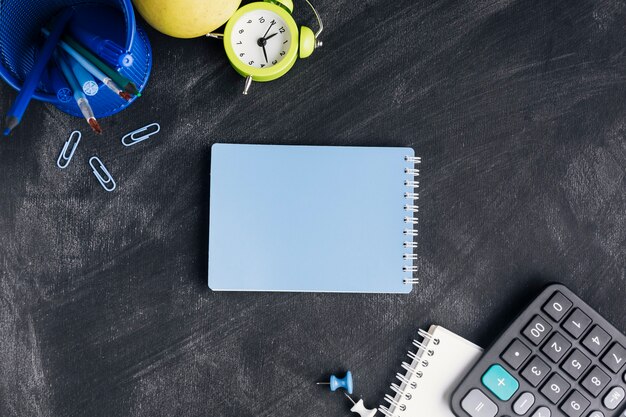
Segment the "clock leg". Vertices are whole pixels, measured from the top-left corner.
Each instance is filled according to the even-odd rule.
[[[243,95],[247,95],[250,88],[252,84],[253,78],[252,80],[252,76],[247,76],[245,82],[243,93]]]

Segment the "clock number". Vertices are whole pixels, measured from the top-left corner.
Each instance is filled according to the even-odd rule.
[[[248,24],[252,23],[252,20],[248,20],[247,22]]]
[[[254,63],[254,61],[252,60],[248,62],[249,65],[253,65]]]
[[[273,60],[272,63],[274,66],[278,61],[277,60]]]
[[[285,29],[286,28],[283,27],[279,28],[279,32],[282,33],[286,32],[285,31]]]
[[[265,67],[265,64],[260,64],[261,69],[262,68]]]
[[[285,44],[289,41],[287,40],[286,40],[282,43]]]
[[[240,53],[239,56],[242,57],[246,54],[244,53]]]
[[[265,21],[264,17],[260,17],[259,20],[260,23],[265,23]]]
[[[277,21],[273,20],[269,23],[272,25],[276,24],[276,22]]]
[[[287,53],[285,51],[281,51],[280,54],[280,56],[283,56]]]
[[[238,41],[240,42],[237,42],[237,45],[242,45],[242,41]]]
[[[240,29],[239,32],[239,34],[243,34],[244,33],[244,29]]]

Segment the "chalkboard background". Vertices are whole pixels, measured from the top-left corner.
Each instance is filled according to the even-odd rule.
[[[314,383],[350,368],[355,375],[356,392],[371,407],[379,405],[419,327],[438,323],[486,347],[526,303],[550,280],[566,283],[617,327],[626,332],[624,305],[626,294],[626,2],[610,0],[331,1],[315,1],[325,21],[324,46],[281,79],[267,84],[254,84],[250,96],[242,96],[243,79],[230,67],[218,39],[177,40],[148,29],[154,52],[154,70],[144,96],[124,113],[101,121],[106,134],[95,138],[82,122],[39,102],[31,105],[18,131],[0,144],[0,416],[348,416],[350,405],[343,395],[326,391]],[[423,157],[419,273],[422,282],[409,296],[385,295],[213,293],[206,287],[210,144],[217,142],[379,146],[411,146]],[[99,155],[119,182],[115,193],[103,192],[86,163],[93,154]],[[163,131],[149,141],[127,149],[118,142],[124,133],[152,122],[160,122]],[[74,128],[83,131],[83,139],[68,170],[58,170],[55,162],[64,141]],[[296,0],[296,20],[316,27],[305,3]],[[16,93],[2,84],[0,110],[5,113]]]

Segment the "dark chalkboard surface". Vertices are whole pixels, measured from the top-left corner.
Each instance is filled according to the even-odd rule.
[[[314,383],[347,368],[354,372],[356,393],[371,407],[379,404],[418,328],[436,322],[481,345],[488,345],[516,314],[551,280],[564,282],[622,331],[626,331],[626,140],[626,3],[614,0],[346,1],[317,0],[316,4],[325,20],[324,47],[277,82],[254,85],[249,97],[242,96],[243,79],[231,69],[218,40],[177,40],[149,30],[156,62],[145,96],[123,113],[101,121],[106,133],[100,138],[88,133],[83,121],[66,116],[50,106],[34,102],[14,136],[0,142],[0,416],[348,416],[350,403],[339,393],[329,393]],[[409,295],[366,295],[213,293],[207,287],[208,178],[211,143],[219,142],[379,146],[411,146],[423,157],[419,273],[422,283]],[[104,193],[88,168],[87,159],[97,153],[119,182],[116,192]],[[124,133],[152,122],[160,122],[163,131],[149,141],[126,149],[118,141]],[[65,139],[76,127],[85,134],[69,168],[62,171],[54,163]],[[16,93],[4,84],[0,88],[0,109],[4,114]],[[306,7],[296,0],[297,20],[315,26]]]

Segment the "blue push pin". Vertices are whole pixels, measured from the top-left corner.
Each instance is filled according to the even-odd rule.
[[[318,382],[317,385],[330,385],[330,390],[334,392],[335,391],[340,388],[345,389],[349,394],[353,394],[353,380],[351,372],[348,370],[344,378],[339,378],[334,375],[331,375],[330,382]]]

